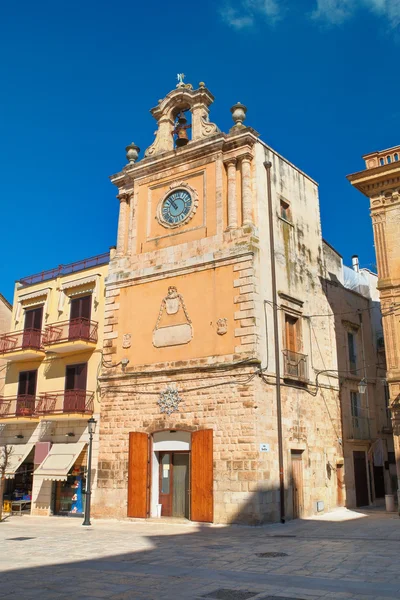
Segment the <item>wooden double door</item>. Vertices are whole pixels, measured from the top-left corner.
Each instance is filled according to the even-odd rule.
[[[213,522],[213,430],[199,430],[191,434],[191,452],[177,452],[167,451],[159,453],[159,466],[157,472],[151,473],[150,465],[153,452],[151,435],[140,432],[130,432],[129,437],[128,494],[128,508],[127,513],[129,517],[144,518],[150,516],[150,496],[151,480],[155,477],[159,477],[159,494],[156,502],[162,504],[162,516],[183,516],[199,522]]]
[[[161,514],[163,516],[184,517],[189,519],[189,504],[190,482],[190,456],[189,452],[159,452],[159,503],[162,507]]]

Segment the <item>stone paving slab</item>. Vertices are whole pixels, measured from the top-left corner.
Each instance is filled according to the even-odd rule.
[[[0,600],[70,600],[74,598],[85,600],[100,600],[106,598],[114,600],[165,600],[213,598],[212,594],[222,589],[234,592],[255,592],[249,600],[285,599],[315,600],[400,600],[400,574],[396,559],[400,551],[400,521],[397,515],[374,511],[363,513],[343,509],[317,518],[259,527],[223,527],[181,523],[98,520],[89,528],[83,528],[77,519],[28,517],[13,517],[0,524]],[[19,537],[34,539],[15,540]]]

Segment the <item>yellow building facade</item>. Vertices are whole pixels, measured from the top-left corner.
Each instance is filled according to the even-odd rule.
[[[370,206],[374,235],[378,272],[378,286],[382,307],[384,336],[387,365],[387,373],[394,433],[398,481],[400,481],[400,444],[399,440],[400,430],[400,244],[399,240],[400,222],[400,145],[386,150],[364,155],[366,169],[348,176],[350,183],[370,199]],[[397,494],[400,500],[400,489]]]
[[[64,514],[82,514],[84,507],[83,491],[85,486],[88,434],[86,421],[93,416],[98,422],[100,410],[97,379],[102,357],[104,301],[104,281],[108,268],[109,254],[105,254],[21,279],[16,283],[10,330],[0,335],[0,356],[7,364],[3,394],[0,400],[0,443],[12,446],[12,455],[6,471],[5,498],[37,515]],[[95,475],[98,449],[98,432],[93,439],[93,475]]]

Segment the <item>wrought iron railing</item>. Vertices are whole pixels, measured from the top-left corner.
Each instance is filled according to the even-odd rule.
[[[370,421],[369,417],[363,416],[352,416],[351,420],[352,424],[352,439],[359,440],[365,440],[370,439],[371,435],[370,428]]]
[[[39,273],[20,279],[20,283],[25,286],[49,280],[61,276],[77,272],[91,267],[108,264],[110,257],[108,252],[103,254],[65,265],[60,265],[56,268]]]
[[[29,395],[20,395],[18,396],[10,396],[0,397],[0,419],[19,417],[35,417],[35,406],[36,400],[35,396]]]
[[[283,350],[284,366],[284,377],[298,380],[304,382],[308,381],[308,359],[307,355],[295,352],[286,349]]]
[[[36,409],[36,414],[41,415],[69,413],[93,414],[94,408],[94,393],[86,390],[74,389],[61,391],[47,392],[40,394]]]
[[[0,354],[4,354],[23,349],[28,349],[41,350],[41,341],[42,333],[40,329],[28,329],[7,333],[0,335]]]
[[[66,321],[54,323],[46,326],[43,336],[43,345],[46,346],[68,341],[73,341],[82,340],[96,343],[98,338],[98,323],[84,318],[77,318]]]

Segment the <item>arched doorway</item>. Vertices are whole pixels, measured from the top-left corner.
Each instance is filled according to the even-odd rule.
[[[161,510],[161,516],[172,517],[190,518],[190,464],[191,436],[190,432],[169,430],[155,433],[153,434],[152,455],[151,511],[151,516],[157,516],[157,508]]]
[[[213,429],[205,429],[192,432],[175,430],[158,431],[151,434],[143,432],[130,432],[129,439],[127,516],[137,518],[155,517],[159,514],[157,510],[159,503],[165,509],[161,511],[161,516],[182,516],[194,521],[205,522],[213,522]]]

